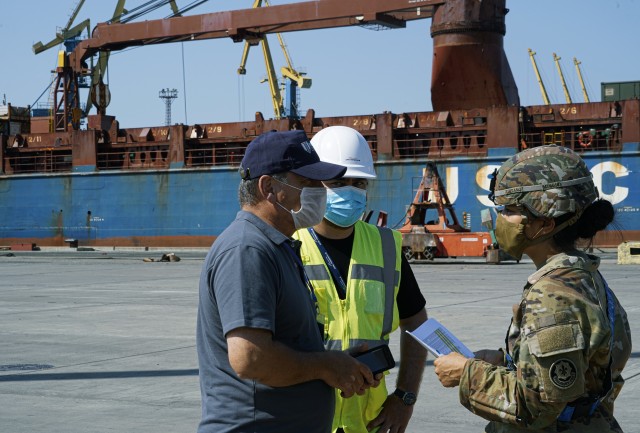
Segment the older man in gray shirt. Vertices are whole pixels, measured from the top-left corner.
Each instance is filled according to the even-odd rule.
[[[200,280],[200,294],[197,327],[197,342],[202,400],[202,416],[198,433],[253,432],[304,433],[328,433],[331,428],[334,405],[334,387],[348,397],[378,383],[365,365],[344,352],[325,352],[316,317],[315,297],[302,268],[297,242],[290,238],[296,229],[312,226],[322,220],[327,194],[320,181],[340,177],[346,168],[320,161],[303,131],[273,132],[263,134],[250,143],[241,164],[239,195],[241,210],[234,221],[215,241],[205,261]]]

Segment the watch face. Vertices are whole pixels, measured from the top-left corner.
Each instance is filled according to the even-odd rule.
[[[405,405],[413,405],[416,401],[416,396],[414,393],[406,392],[402,399]]]

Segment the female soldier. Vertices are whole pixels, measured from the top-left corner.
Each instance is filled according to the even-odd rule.
[[[504,206],[496,226],[496,235],[501,248],[519,260],[526,253],[538,268],[528,279],[519,305],[514,306],[513,318],[507,334],[506,351],[482,350],[472,360],[455,353],[434,360],[435,372],[445,387],[460,386],[459,397],[462,404],[474,413],[490,421],[485,432],[622,432],[613,415],[613,403],[623,384],[621,372],[631,353],[631,336],[626,314],[598,270],[599,258],[575,249],[576,239],[590,239],[613,220],[614,212],[611,203],[598,197],[591,175],[583,160],[567,147],[541,146],[518,153],[505,162],[494,175],[491,198],[497,205]]]

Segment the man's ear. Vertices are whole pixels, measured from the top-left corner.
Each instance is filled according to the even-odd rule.
[[[276,198],[274,192],[273,193],[272,179],[270,176],[264,175],[259,178],[258,185],[258,189],[262,197],[268,201],[272,203],[276,203]]]

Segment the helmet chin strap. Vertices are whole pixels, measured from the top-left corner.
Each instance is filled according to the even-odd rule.
[[[545,226],[541,227],[531,240],[532,241],[531,245],[536,245],[542,242],[551,238],[556,234],[566,227],[572,225],[577,222],[580,217],[582,213],[578,213],[568,220],[556,226],[550,233],[539,238],[535,238]]]

